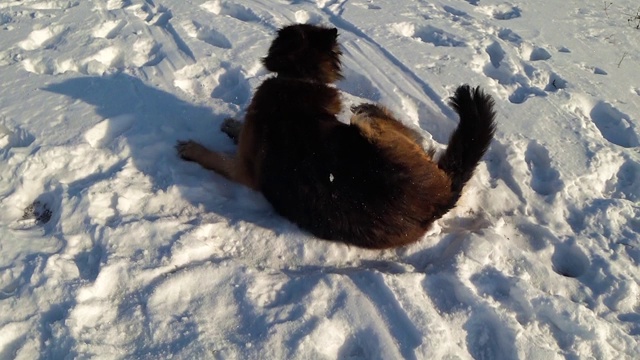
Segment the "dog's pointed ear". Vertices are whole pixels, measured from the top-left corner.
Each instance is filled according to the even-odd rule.
[[[321,44],[322,44],[327,47],[326,50],[333,48],[335,46],[337,42],[338,32],[337,28],[325,28],[321,33]]]
[[[303,29],[298,25],[292,25],[281,28],[278,32],[278,35],[274,43],[280,42],[285,44],[278,44],[281,46],[288,49],[294,49],[303,47],[305,42],[305,34]]]

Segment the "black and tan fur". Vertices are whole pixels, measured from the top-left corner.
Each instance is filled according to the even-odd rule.
[[[387,248],[401,246],[419,240],[433,222],[455,206],[463,188],[492,140],[495,125],[492,99],[477,88],[459,87],[450,103],[460,116],[460,123],[452,135],[448,148],[437,163],[421,146],[418,134],[404,126],[385,108],[372,104],[353,106],[350,124],[342,124],[336,117],[342,106],[339,91],[328,85],[341,78],[340,52],[337,41],[337,30],[308,25],[293,25],[281,29],[263,61],[267,69],[278,75],[263,82],[257,90],[249,107],[243,124],[230,119],[223,123],[222,130],[238,142],[238,152],[232,156],[209,150],[192,141],[180,142],[176,148],[184,159],[194,161],[231,179],[263,193],[278,213],[319,237],[369,248]]]

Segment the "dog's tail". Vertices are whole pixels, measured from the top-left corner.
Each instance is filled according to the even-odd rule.
[[[445,212],[452,208],[460,197],[463,188],[472,176],[475,169],[480,160],[487,150],[493,138],[495,130],[495,120],[496,114],[493,108],[495,103],[491,96],[485,93],[477,86],[474,90],[467,85],[462,85],[456,89],[454,96],[450,100],[449,105],[458,113],[460,120],[458,126],[452,134],[447,148],[444,154],[438,161],[438,167],[444,171],[451,179],[452,200],[447,209],[441,209]]]

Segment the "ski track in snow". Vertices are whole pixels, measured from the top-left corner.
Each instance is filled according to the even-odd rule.
[[[123,358],[257,358],[444,359],[633,359],[640,351],[640,90],[637,81],[639,31],[627,25],[625,12],[637,5],[629,0],[617,2],[606,12],[601,5],[540,1],[509,2],[484,0],[390,2],[362,0],[227,1],[113,0],[104,1],[0,0],[0,204],[0,359]],[[317,240],[276,215],[261,196],[176,157],[173,146],[177,140],[191,138],[222,151],[234,151],[233,143],[217,130],[223,118],[241,117],[255,89],[268,75],[259,62],[278,28],[296,21],[337,26],[344,55],[344,79],[336,85],[344,93],[345,107],[364,101],[382,103],[425,137],[425,144],[443,148],[458,119],[445,102],[460,82],[482,86],[496,98],[499,128],[496,138],[457,208],[440,220],[419,244],[378,253]]]

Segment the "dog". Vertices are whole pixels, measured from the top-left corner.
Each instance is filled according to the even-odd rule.
[[[392,248],[412,243],[420,239],[434,222],[455,206],[464,188],[491,142],[495,131],[494,100],[478,88],[473,89],[466,85],[459,86],[449,103],[461,118],[443,155],[435,162],[433,150],[425,150],[420,144],[419,134],[403,125],[389,110],[379,105],[366,103],[351,108],[350,124],[341,123],[336,116],[343,109],[339,91],[330,85],[342,77],[337,29],[297,23],[280,29],[262,61],[267,70],[276,74],[263,82],[258,88],[247,110],[244,123],[229,118],[223,122],[221,130],[238,143],[237,153],[233,156],[210,150],[193,141],[182,141],[177,144],[177,152],[184,160],[193,161],[230,179],[262,193],[280,215],[320,238],[372,249]]]

